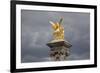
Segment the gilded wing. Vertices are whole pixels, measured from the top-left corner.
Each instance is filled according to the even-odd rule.
[[[51,21],[50,22],[52,25],[52,27],[55,31],[57,29],[57,25]]]

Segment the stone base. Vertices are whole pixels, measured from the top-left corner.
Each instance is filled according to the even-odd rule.
[[[47,47],[48,45],[51,49],[50,50],[50,54],[51,60],[56,61],[61,61],[66,60],[66,58],[69,54],[70,49],[69,51],[69,49],[72,45],[66,41],[62,40],[54,40],[52,41],[48,43],[47,42]]]
[[[65,46],[66,48],[70,48],[72,45],[68,42],[64,40],[54,40],[48,43],[47,44],[50,48],[55,47]]]

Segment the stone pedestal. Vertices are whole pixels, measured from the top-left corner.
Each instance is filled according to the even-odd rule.
[[[50,48],[50,57],[52,61],[62,61],[66,60],[66,59],[70,52],[70,48],[72,45],[68,42],[64,40],[54,40],[52,41],[48,43],[47,42],[47,46],[51,47]]]

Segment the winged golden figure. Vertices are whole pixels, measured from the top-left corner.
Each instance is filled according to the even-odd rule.
[[[53,36],[54,40],[64,40],[64,28],[61,24],[61,23],[63,19],[62,17],[60,20],[60,21],[55,23],[51,21],[50,22],[52,25],[53,31],[54,29]]]

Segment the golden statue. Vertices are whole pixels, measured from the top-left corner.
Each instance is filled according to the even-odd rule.
[[[61,24],[61,23],[63,19],[61,17],[60,22],[55,23],[51,21],[50,22],[52,25],[53,31],[54,29],[53,36],[54,40],[64,40],[64,28]]]

